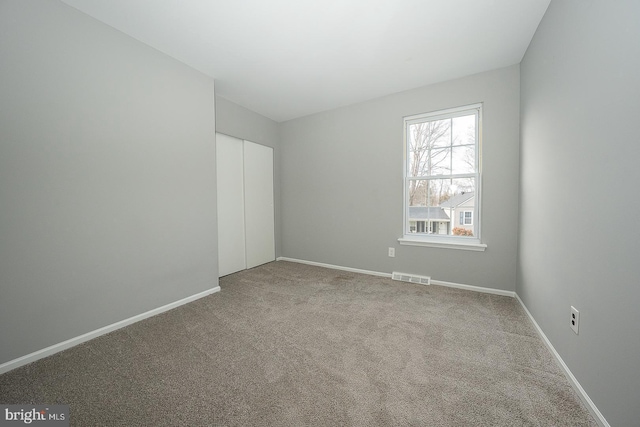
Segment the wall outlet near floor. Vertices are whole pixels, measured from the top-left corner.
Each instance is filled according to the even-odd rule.
[[[391,257],[395,257],[395,249],[396,248],[390,247],[388,249],[388,256]]]
[[[579,312],[575,307],[571,306],[571,321],[570,326],[575,333],[578,334],[579,332]]]

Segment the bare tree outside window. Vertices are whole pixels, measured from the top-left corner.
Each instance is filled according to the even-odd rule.
[[[451,120],[439,120],[410,125],[410,169],[409,176],[414,177],[422,177],[430,175],[437,175],[442,169],[443,164],[446,163],[449,147],[443,144],[444,140],[450,139],[451,129]],[[419,206],[427,200],[427,194],[442,194],[443,188],[434,188],[428,189],[428,185],[427,181],[414,180],[410,181],[409,198],[409,206]]]

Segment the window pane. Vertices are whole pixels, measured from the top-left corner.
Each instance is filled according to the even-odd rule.
[[[409,148],[408,156],[407,175],[411,177],[425,176],[436,174],[449,173],[450,169],[451,119],[411,124],[407,128]]]
[[[426,123],[426,136],[428,141],[433,141],[432,146],[434,148],[443,147],[447,147],[451,145],[451,129],[452,119],[445,119],[443,120],[439,120],[431,121]]]
[[[410,206],[427,206],[427,180],[410,180],[407,187],[408,192],[407,197],[409,207]]]
[[[451,179],[432,179],[428,181],[428,206],[440,207],[439,206],[451,197]]]
[[[410,202],[408,208],[408,219],[407,223],[409,227],[408,233],[436,234],[445,235],[450,234],[451,230],[451,219],[447,210],[440,205],[451,197],[451,179],[429,179],[427,180],[410,180],[408,187],[409,193],[407,197]]]
[[[458,174],[475,173],[475,146],[463,145],[465,146],[457,146],[452,148],[452,165],[451,174]]]
[[[470,115],[458,117],[452,119],[452,145],[475,144],[476,140],[476,116],[475,115]]]
[[[453,223],[452,234],[456,236],[469,237],[473,237],[477,234],[475,228],[474,221],[472,220],[476,202],[475,191],[475,178],[452,179],[452,190],[454,194],[447,202],[447,206],[453,218],[457,218],[454,225]]]
[[[451,147],[438,147],[430,150],[428,160],[429,171],[429,175],[451,175],[451,163],[452,159],[451,152]]]
[[[426,171],[425,167],[426,163],[424,157],[426,153],[422,147],[423,145],[421,128],[423,124],[419,124],[415,125],[409,125],[407,130],[409,147],[408,148],[408,155],[407,176],[414,177],[425,175]]]
[[[476,234],[472,219],[475,206],[475,178],[458,178],[456,179],[427,179],[409,180],[407,200],[409,200],[408,213],[408,233],[466,236],[472,237]]]
[[[407,189],[408,193],[406,197],[409,202],[409,206],[407,208],[407,220],[408,228],[407,233],[416,234],[425,234],[425,224],[428,219],[428,209],[426,206],[428,189],[427,191],[428,183],[426,180],[409,180],[408,182]]]

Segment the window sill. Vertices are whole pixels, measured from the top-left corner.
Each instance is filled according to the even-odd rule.
[[[488,245],[480,243],[478,239],[462,240],[458,240],[453,238],[423,237],[405,236],[398,239],[399,245],[432,247],[450,249],[476,251],[485,251]]]

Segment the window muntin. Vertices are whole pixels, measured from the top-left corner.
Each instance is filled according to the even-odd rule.
[[[404,229],[405,237],[429,239],[435,235],[452,240],[474,240],[469,243],[480,243],[479,211],[480,199],[480,144],[481,104],[405,118],[405,177],[404,208],[405,212]],[[418,226],[421,221],[426,226]]]

